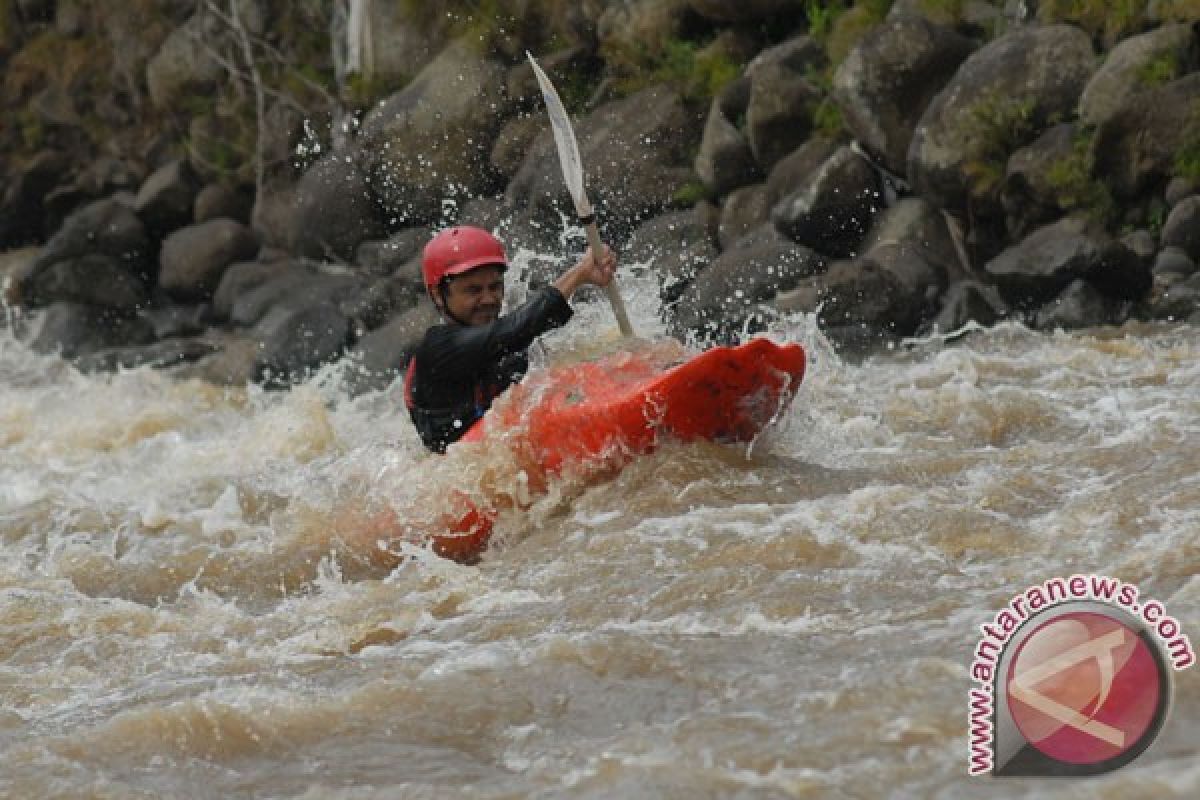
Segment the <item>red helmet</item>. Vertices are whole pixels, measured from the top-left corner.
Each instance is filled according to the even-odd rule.
[[[422,268],[424,283],[431,296],[435,295],[437,288],[445,278],[461,274],[482,266],[496,266],[507,270],[508,264],[503,246],[499,240],[486,230],[471,226],[458,226],[443,230],[433,237],[423,249]]]

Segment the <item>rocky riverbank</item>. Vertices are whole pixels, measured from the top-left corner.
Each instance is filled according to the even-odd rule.
[[[15,323],[33,346],[95,371],[150,363],[219,382],[284,385],[346,355],[365,366],[363,387],[389,384],[433,314],[420,288],[419,251],[433,229],[456,222],[494,227],[511,244],[554,251],[569,204],[525,48],[538,52],[575,117],[584,165],[606,236],[632,260],[655,265],[671,331],[714,342],[763,325],[775,314],[812,311],[834,341],[857,347],[1015,317],[1040,330],[1120,324],[1131,319],[1200,321],[1200,2],[1144,2],[1123,16],[1099,3],[878,1],[827,5],[786,0],[452,3],[444,17],[405,2],[362,4],[375,63],[348,77],[330,39],[330,2],[133,2],[114,10],[86,0],[0,3],[0,45],[9,122],[1,131],[4,185],[0,208],[0,272]]]

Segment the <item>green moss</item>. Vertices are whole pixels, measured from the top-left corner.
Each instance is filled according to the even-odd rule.
[[[840,64],[855,45],[870,31],[885,20],[889,4],[872,1],[861,3],[837,17],[826,41],[825,48],[831,64],[836,66]]]
[[[1200,21],[1200,0],[1160,0],[1158,11],[1159,16],[1166,22],[1189,22]]]
[[[966,132],[970,140],[976,144],[976,156],[964,165],[964,169],[972,184],[973,194],[985,194],[995,188],[1003,177],[1009,156],[1029,139],[1035,129],[1036,100],[1030,99],[1016,99],[995,91],[981,100],[971,110]]]
[[[702,201],[712,199],[711,191],[699,180],[692,180],[676,190],[672,197],[672,201],[675,206],[683,208],[692,207]]]
[[[619,94],[628,95],[648,86],[666,82],[679,88],[686,101],[701,104],[706,103],[728,84],[741,74],[744,65],[711,41],[696,41],[678,38],[670,38],[651,46],[643,44],[634,49],[609,54],[609,64],[617,69],[620,74],[616,87]]]
[[[1094,163],[1092,155],[1092,135],[1089,131],[1076,137],[1070,154],[1051,165],[1046,177],[1055,194],[1058,206],[1067,211],[1080,211],[1103,224],[1110,223],[1116,216],[1117,206],[1109,187],[1094,176]]]
[[[942,25],[953,26],[961,22],[963,18],[963,12],[965,4],[964,0],[919,0],[919,9],[932,21]]]
[[[1192,116],[1184,136],[1184,143],[1175,155],[1173,169],[1175,176],[1193,180],[1200,181],[1200,110]]]
[[[846,9],[845,3],[840,0],[832,0],[832,2],[822,2],[818,0],[805,0],[805,16],[808,22],[808,33],[815,39],[824,43],[832,31],[836,20]]]
[[[814,131],[832,139],[837,139],[845,129],[844,120],[840,108],[827,96],[817,106],[813,113],[813,123]]]
[[[1138,70],[1137,77],[1138,81],[1147,87],[1161,86],[1179,77],[1182,71],[1179,54],[1174,52],[1165,53],[1145,64]]]
[[[1043,0],[1038,7],[1038,17],[1044,23],[1072,23],[1082,28],[1095,38],[1108,44],[1112,44],[1144,28],[1148,23],[1147,11],[1149,4],[1148,0]]]

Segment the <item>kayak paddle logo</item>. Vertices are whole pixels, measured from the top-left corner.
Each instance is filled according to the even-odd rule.
[[[1080,776],[1104,773],[1128,764],[1150,747],[1165,722],[1172,698],[1171,669],[1183,670],[1196,661],[1190,641],[1158,601],[1138,602],[1138,588],[1109,577],[1075,575],[1068,579],[1056,578],[1025,590],[980,629],[983,635],[976,649],[971,674],[979,686],[970,689],[969,734],[969,774],[1004,776]]]

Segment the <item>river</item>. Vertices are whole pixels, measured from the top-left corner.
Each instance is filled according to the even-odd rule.
[[[371,561],[362,521],[382,510],[427,508],[495,466],[472,456],[425,456],[401,406],[398,387],[353,398],[344,391],[345,367],[332,367],[292,392],[222,389],[144,369],[90,376],[26,349],[0,330],[0,796],[15,798],[255,798],[1200,797],[1200,668],[1175,673],[1175,705],[1155,745],[1127,768],[1090,780],[968,778],[966,726],[971,659],[983,624],[1027,585],[1080,572],[1116,576],[1155,598],[1200,642],[1200,331],[1176,325],[1043,335],[1009,323],[950,343],[923,340],[859,364],[838,358],[807,319],[780,320],[769,334],[807,347],[810,371],[790,411],[752,447],[671,445],[604,480],[562,485],[499,522],[497,545],[474,567],[451,563],[412,543],[394,570]],[[602,305],[586,304],[574,322],[545,340],[549,362],[621,348]],[[653,302],[629,304],[638,329],[660,335]],[[654,295],[647,278],[627,269],[626,288],[636,298]]]

